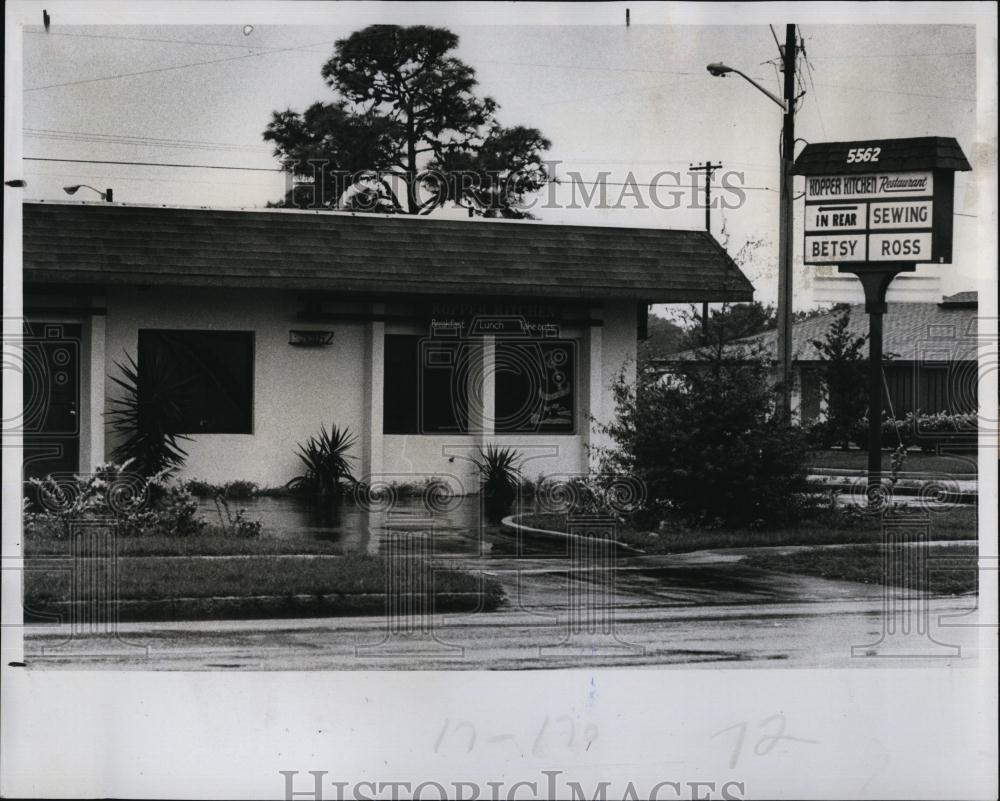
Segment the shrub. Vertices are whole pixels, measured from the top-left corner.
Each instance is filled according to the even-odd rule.
[[[475,464],[480,476],[482,492],[485,501],[487,518],[492,522],[497,522],[508,513],[522,481],[522,474],[520,468],[520,459],[516,450],[509,448],[499,448],[489,443],[485,451],[480,449]]]
[[[805,428],[804,431],[808,445],[812,449],[829,449],[838,444],[842,444],[838,440],[838,426],[828,419],[823,419],[814,421]]]
[[[946,412],[932,414],[912,413],[906,414],[902,421],[886,417],[883,421],[879,445],[883,449],[896,449],[901,445],[905,448],[919,446],[924,452],[934,452],[940,444],[952,444],[974,440],[978,417],[975,413],[963,413],[953,414]],[[851,439],[857,447],[866,450],[868,446],[869,424],[866,416],[855,422],[851,430]]]
[[[224,532],[230,535],[241,537],[255,537],[260,535],[262,531],[262,523],[258,520],[250,520],[246,508],[239,508],[233,511],[230,507],[225,497],[221,495],[216,495],[214,500],[220,520],[220,525]]]
[[[26,532],[68,538],[82,525],[105,523],[124,535],[151,534],[167,534],[184,536],[201,533],[206,523],[199,515],[197,502],[192,494],[182,485],[166,482],[165,472],[146,478],[130,471],[131,462],[119,465],[111,463],[99,467],[93,474],[77,477],[68,481],[49,476],[43,479],[30,479],[26,484],[24,521]]]
[[[642,526],[671,514],[700,525],[752,526],[760,527],[787,523],[797,518],[805,485],[805,434],[778,418],[775,412],[775,390],[771,387],[765,362],[754,354],[741,354],[739,362],[719,358],[684,366],[666,382],[647,369],[640,370],[635,390],[620,376],[613,387],[617,408],[615,422],[602,427],[615,446],[598,449],[602,472],[631,476],[646,484],[646,500],[641,510]]]
[[[243,480],[236,480],[219,484],[215,484],[199,479],[191,479],[184,482],[186,489],[195,496],[201,498],[213,498],[217,496],[221,496],[229,500],[244,500],[253,498],[261,493],[261,488],[254,482]]]
[[[292,479],[286,486],[292,490],[308,492],[319,498],[326,498],[335,502],[340,496],[342,479],[356,484],[350,465],[356,458],[346,454],[354,446],[356,439],[347,428],[341,429],[334,423],[328,433],[323,425],[319,434],[298,445],[299,451],[297,455],[306,467],[305,473]]]
[[[827,404],[827,419],[817,433],[824,443],[823,447],[838,445],[846,449],[850,441],[854,423],[866,408],[868,400],[865,379],[866,360],[863,351],[867,336],[852,336],[849,330],[850,310],[846,308],[832,323],[822,339],[812,340],[811,344],[817,349],[823,362],[825,380],[823,390]]]
[[[952,414],[947,412],[939,412],[932,414],[907,415],[912,419],[913,441],[926,452],[934,452],[941,443],[967,443],[976,441],[979,416],[974,412]]]
[[[908,449],[913,443],[913,421],[908,417],[901,420],[885,417],[882,422],[880,437],[880,448],[885,449],[895,449],[901,446]],[[867,415],[854,423],[851,428],[851,441],[859,448],[864,450],[868,448],[869,425]]]

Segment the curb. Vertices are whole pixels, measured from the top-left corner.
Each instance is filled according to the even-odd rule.
[[[532,527],[520,523],[515,519],[523,515],[509,515],[501,520],[501,527],[509,533],[525,535],[538,539],[548,540],[565,543],[576,541],[592,542],[594,538],[557,531]],[[622,549],[635,554],[645,554],[645,551],[617,540],[604,540]]]
[[[37,602],[31,609],[25,608],[26,618],[29,614],[37,620],[26,621],[26,625],[90,624],[101,625],[130,621],[160,621],[310,617],[361,616],[388,615],[392,609],[422,611],[429,601],[432,613],[492,611],[500,604],[492,604],[487,596],[477,593],[443,593],[431,596],[409,593],[393,596],[391,605],[387,594],[315,595],[191,597],[150,600],[112,600],[105,604],[82,601]]]

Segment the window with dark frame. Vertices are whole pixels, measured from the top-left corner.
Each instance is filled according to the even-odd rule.
[[[461,434],[469,431],[469,410],[467,386],[469,369],[473,364],[475,344],[468,341],[439,341],[420,335],[390,335],[385,336],[384,369],[383,434]]]
[[[420,335],[390,335],[385,336],[384,367],[383,434],[432,434],[465,433],[469,431],[470,394],[469,379],[480,375],[475,361],[480,358],[479,345],[473,341],[437,340]],[[495,361],[494,430],[498,433],[550,433],[574,434],[576,426],[576,342],[571,340],[497,340]]]
[[[495,355],[495,386],[494,429],[497,433],[575,433],[576,403],[576,343],[570,340],[542,341],[497,340]]]
[[[180,411],[181,429],[174,433],[189,434],[230,433],[253,434],[254,335],[253,331],[218,331],[141,329],[138,336],[138,358],[140,366],[155,364],[161,372]]]

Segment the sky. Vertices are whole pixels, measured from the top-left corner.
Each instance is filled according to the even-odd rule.
[[[498,101],[500,123],[536,126],[553,142],[549,154],[563,183],[553,192],[558,208],[535,208],[536,217],[549,223],[684,228],[704,227],[701,206],[661,209],[649,203],[648,188],[640,187],[646,207],[631,194],[617,208],[571,208],[574,173],[589,182],[604,171],[610,203],[615,204],[630,171],[639,184],[664,170],[680,172],[683,185],[690,185],[689,164],[710,160],[740,174],[729,179],[745,187],[746,201],[739,208],[713,211],[712,230],[735,253],[747,240],[765,240],[745,269],[763,302],[775,302],[780,108],[739,77],[712,78],[704,66],[725,60],[780,95],[777,43],[769,25],[666,25],[661,5],[633,5],[629,28],[619,6],[590,7],[585,26],[564,10],[555,24],[519,23],[520,5],[470,25],[468,14],[452,21],[447,8],[437,7],[422,21],[449,27],[461,37],[456,55],[476,69],[480,92]],[[281,23],[261,22],[251,14],[227,24],[61,24],[56,10],[48,33],[39,25],[23,29],[23,152],[26,157],[162,163],[254,168],[242,170],[25,161],[25,199],[66,200],[62,186],[79,182],[113,188],[116,202],[223,207],[261,207],[283,195],[284,179],[261,135],[274,109],[303,109],[314,101],[334,99],[319,74],[337,39],[374,22],[414,23],[423,19],[412,7],[406,14],[373,4],[298,25],[293,11]],[[976,32],[968,25],[857,25],[802,23],[805,46],[795,135],[808,142],[932,135],[955,137],[972,160],[976,135]],[[968,289],[974,272],[975,197],[966,175],[959,174],[956,187],[955,267],[944,289]],[[796,303],[807,307],[812,270],[801,265],[801,201],[796,203]],[[784,39],[780,17],[773,30]],[[94,23],[111,18],[94,13]]]

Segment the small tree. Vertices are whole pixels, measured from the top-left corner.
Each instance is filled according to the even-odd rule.
[[[478,216],[525,217],[524,198],[553,179],[541,156],[551,145],[538,129],[522,126],[504,127],[494,118],[499,106],[491,97],[478,97],[475,69],[454,56],[460,37],[447,29],[423,26],[372,25],[336,42],[332,57],[322,66],[321,75],[336,97],[329,103],[316,102],[302,113],[290,109],[274,112],[262,138],[274,144],[274,154],[289,173],[314,182],[290,191],[281,204],[335,207],[350,210],[428,214],[448,201],[462,205]]]
[[[737,357],[717,358],[707,351],[705,361],[685,364],[664,380],[652,370],[641,370],[634,387],[621,376],[614,386],[617,410],[614,422],[602,428],[614,444],[599,451],[602,472],[631,475],[645,483],[648,501],[642,523],[649,524],[672,514],[695,523],[761,527],[787,523],[796,519],[805,485],[803,438],[800,431],[786,424],[775,413],[775,393],[768,376],[768,365],[758,354],[743,352]]]
[[[811,344],[818,350],[824,363],[824,386],[823,391],[827,406],[826,420],[823,424],[829,441],[845,449],[849,448],[853,429],[866,412],[868,399],[865,369],[867,362],[863,351],[867,336],[855,336],[849,332],[850,310],[848,307],[832,322],[823,339],[811,340]]]

